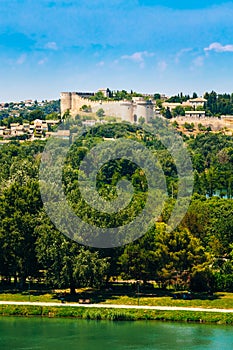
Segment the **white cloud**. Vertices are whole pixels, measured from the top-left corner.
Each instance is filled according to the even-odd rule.
[[[132,61],[139,64],[142,69],[144,66],[144,60],[146,57],[150,57],[154,56],[154,53],[151,53],[147,51],[142,51],[140,52],[136,52],[131,55],[125,55],[121,56],[121,59],[128,60]]]
[[[159,64],[157,65],[160,72],[164,72],[166,70],[167,66],[166,60],[165,62],[164,60],[157,63]]]
[[[205,48],[204,47],[204,51],[209,52],[207,51],[223,52],[233,52],[233,46],[232,44],[224,45],[221,44],[217,42],[216,42],[209,44],[209,47]]]
[[[22,54],[17,60],[16,62],[18,65],[22,65],[26,60],[27,56],[26,54]]]
[[[97,63],[96,66],[100,67],[104,66],[105,62],[103,61],[101,61]]]
[[[46,63],[47,62],[47,58],[44,58],[38,61],[39,66],[40,65],[42,65]]]
[[[56,42],[48,42],[45,46],[45,48],[53,50],[58,50],[58,48]]]
[[[175,63],[179,63],[180,59],[184,54],[189,52],[193,50],[192,48],[184,48],[182,49],[178,52],[177,53],[175,57]]]
[[[193,70],[198,67],[202,67],[204,65],[204,61],[205,57],[203,56],[199,56],[195,58],[192,62],[192,67],[191,65],[190,69]]]

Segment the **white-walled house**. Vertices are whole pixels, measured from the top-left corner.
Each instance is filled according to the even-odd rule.
[[[205,117],[205,111],[199,110],[201,111],[191,110],[189,111],[185,111],[185,117],[190,117],[201,118]]]
[[[196,108],[200,106],[203,107],[204,105],[207,101],[206,99],[201,97],[198,97],[193,99],[189,99],[189,101],[188,101],[191,106],[196,109]]]

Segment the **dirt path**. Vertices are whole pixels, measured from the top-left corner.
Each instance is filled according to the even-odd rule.
[[[63,303],[41,302],[26,302],[6,301],[0,301],[0,305],[25,305],[40,306],[63,307],[84,307],[89,308],[93,307],[98,308],[104,308],[127,309],[137,309],[150,310],[173,311],[191,311],[206,312],[229,313],[233,313],[233,309],[206,308],[192,307],[187,307],[165,306],[147,306],[139,305],[141,306],[133,305],[129,305],[107,304],[90,304],[68,303]]]

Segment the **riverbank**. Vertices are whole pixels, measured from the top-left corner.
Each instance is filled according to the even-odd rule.
[[[22,292],[16,290],[0,291],[0,302],[26,302],[30,301],[34,303],[39,302],[53,303],[60,304],[62,295],[66,304],[77,304],[81,298],[84,300],[89,299],[92,304],[103,304],[108,306],[109,304],[114,305],[126,305],[130,307],[138,304],[145,306],[183,307],[213,309],[229,309],[233,308],[233,293],[221,292],[217,292],[211,295],[201,294],[193,294],[192,299],[174,298],[174,294],[169,291],[164,291],[157,289],[147,292],[143,291],[138,294],[133,293],[126,289],[116,289],[105,291],[99,290],[84,289],[77,290],[75,295],[70,295],[69,291],[62,290],[50,291],[31,290],[29,294],[28,290]]]
[[[222,310],[208,309],[204,311],[201,309],[196,308],[195,312],[192,308],[184,308],[154,307],[118,305],[112,306],[114,305],[80,305],[64,304],[50,305],[53,303],[9,303],[2,303],[0,305],[0,316],[19,316],[30,317],[35,316],[46,317],[71,318],[95,320],[127,321],[146,320],[152,320],[182,322],[191,322],[233,325],[233,310]]]

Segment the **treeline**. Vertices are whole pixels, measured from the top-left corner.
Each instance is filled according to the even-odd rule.
[[[97,216],[82,200],[77,183],[79,172],[78,168],[82,160],[92,147],[102,141],[102,137],[123,137],[136,140],[147,145],[159,157],[167,180],[170,196],[158,220],[154,223],[146,234],[134,242],[123,247],[108,249],[99,249],[87,248],[69,239],[56,229],[46,214],[40,196],[38,174],[41,156],[45,144],[40,141],[25,143],[12,142],[0,147],[0,274],[4,283],[11,283],[13,278],[15,285],[23,287],[27,278],[39,279],[51,287],[69,287],[73,293],[76,288],[82,286],[102,287],[112,278],[134,279],[143,281],[154,280],[162,287],[172,286],[176,289],[188,289],[202,291],[233,290],[233,220],[232,199],[224,199],[213,196],[214,191],[220,183],[225,186],[232,171],[233,161],[233,148],[231,138],[223,135],[202,135],[185,140],[192,154],[195,171],[195,190],[189,210],[179,226],[175,231],[166,230],[169,217],[176,201],[177,181],[176,167],[169,154],[157,139],[135,126],[124,124],[95,127],[72,145],[63,170],[64,192],[74,211],[81,214],[83,220],[90,223],[100,224],[104,227],[118,226],[123,223],[121,215]],[[97,185],[98,190],[105,199],[113,199],[116,194],[116,184],[119,179],[131,180],[135,190],[135,198],[132,206],[127,207],[124,213],[125,218],[135,216],[145,205],[147,189],[146,180],[134,163],[119,159],[116,163],[103,166],[98,174]]]
[[[206,195],[206,194],[211,198],[215,193],[222,197],[232,198],[233,192],[233,140],[231,136],[227,136],[220,133],[219,134],[209,133],[204,134],[198,134],[195,138],[191,138],[187,140],[188,147],[192,155],[192,159],[195,179],[194,191],[199,194]]]
[[[102,91],[100,91],[96,92],[93,96],[90,97],[90,100],[96,101],[101,100],[113,100],[117,101],[124,100],[132,100],[133,97],[142,97],[143,95],[132,90],[129,92],[123,89],[124,90],[113,90],[107,89],[106,91],[106,95],[107,95],[106,97]]]
[[[214,91],[204,93],[206,101],[203,106],[198,106],[196,110],[205,110],[207,116],[213,116],[218,117],[222,115],[233,115],[233,93],[229,94],[227,93],[219,94]],[[191,98],[198,98],[197,94],[194,92],[192,96],[188,95],[185,95],[181,92],[180,94],[172,96],[165,101],[167,102],[178,103],[182,104],[182,103],[187,101]],[[185,116],[185,110],[191,109],[188,107],[184,107],[181,105],[174,108],[170,116],[166,116],[168,119],[174,116],[180,115]],[[164,113],[165,116],[165,110]]]
[[[205,93],[204,98],[208,100],[207,101],[205,105],[205,110],[206,108],[207,115],[212,115],[216,116],[225,115],[232,115],[233,113],[233,93],[229,94],[226,93],[222,94],[218,94],[214,91],[213,91],[209,93]]]
[[[0,111],[0,126],[6,126],[9,128],[11,123],[18,123],[22,125],[23,123],[28,122],[30,123],[36,119],[42,119],[40,120],[51,119],[60,119],[60,100],[56,100],[54,101],[46,102],[42,105],[38,105],[36,101],[32,106],[25,107],[27,106],[22,105],[20,109],[14,109],[13,103],[7,104],[8,108]]]

